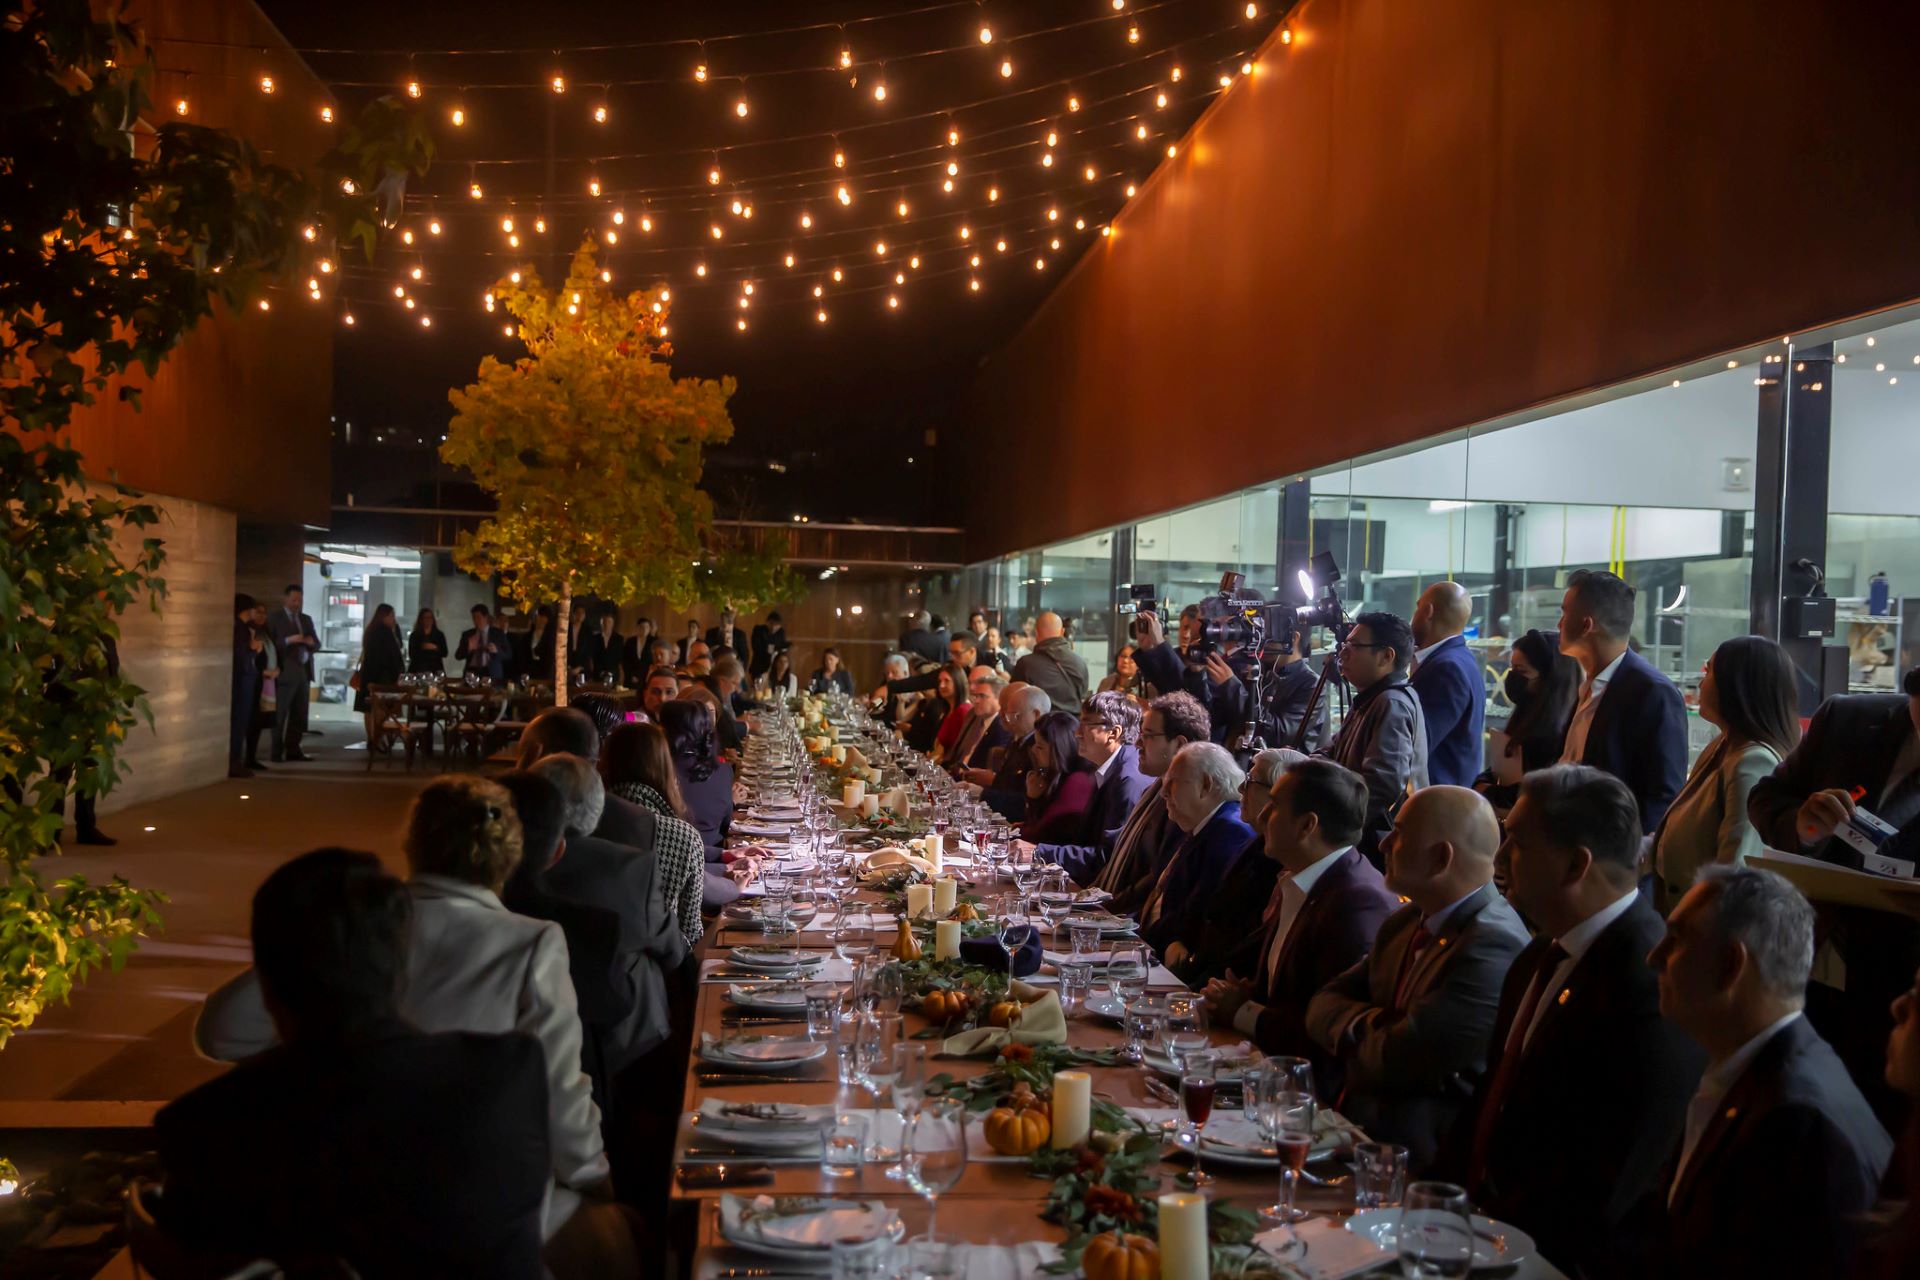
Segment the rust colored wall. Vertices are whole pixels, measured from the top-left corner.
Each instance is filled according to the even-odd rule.
[[[1293,16],[1293,45],[1268,44],[1258,73],[1228,91],[1021,333],[989,362],[975,386],[973,416],[985,438],[1030,463],[1005,474],[969,520],[971,560],[1057,540],[1920,296],[1920,239],[1911,234],[1920,181],[1909,123],[1920,8],[1906,0],[1865,0],[1830,12],[1783,0],[1471,0],[1306,0]]]
[[[335,307],[307,300],[304,277],[273,292],[271,312],[218,313],[200,323],[150,380],[137,372],[130,380],[146,389],[139,412],[118,400],[112,387],[74,418],[71,435],[95,477],[111,475],[140,490],[207,503],[247,517],[278,522],[326,524],[330,497],[329,440]],[[319,120],[325,90],[250,0],[151,0],[134,8],[156,52],[155,106],[169,116],[178,97],[190,101],[189,121],[238,132],[276,162],[302,167],[330,146],[330,128]],[[247,46],[233,49],[171,43],[167,35]],[[252,87],[263,72],[274,76],[277,91],[270,98]]]

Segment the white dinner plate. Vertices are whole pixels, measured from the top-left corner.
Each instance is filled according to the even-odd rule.
[[[781,1261],[818,1265],[827,1261],[832,1241],[851,1239],[876,1240],[884,1238],[897,1242],[905,1236],[904,1225],[896,1212],[877,1205],[844,1200],[822,1199],[815,1213],[759,1218],[730,1230],[723,1219],[722,1235],[731,1245]],[[831,1221],[822,1226],[819,1214],[831,1213]]]
[[[779,970],[815,967],[825,962],[826,953],[789,947],[777,947],[749,944],[732,948],[729,953],[732,962],[746,968],[770,970]]]
[[[752,1010],[789,1011],[805,1008],[805,983],[789,983],[755,983],[751,985],[735,984],[728,986],[729,1001],[740,1008]]]
[[[825,1055],[828,1047],[825,1043],[799,1038],[748,1034],[738,1035],[703,1046],[701,1056],[704,1061],[716,1065],[747,1071],[777,1072],[816,1060]]]
[[[1477,1214],[1471,1219],[1475,1232],[1473,1268],[1477,1271],[1509,1268],[1527,1259],[1534,1253],[1536,1246],[1530,1235],[1511,1225]],[[1346,1229],[1363,1236],[1390,1253],[1397,1252],[1397,1234],[1401,1212],[1399,1208],[1358,1211],[1346,1221]]]
[[[1255,1123],[1238,1114],[1216,1113],[1200,1136],[1200,1154],[1204,1159],[1239,1168],[1278,1169],[1279,1159],[1277,1150],[1265,1142]],[[1340,1130],[1317,1134],[1308,1156],[1309,1162],[1323,1160],[1335,1154],[1339,1148]]]

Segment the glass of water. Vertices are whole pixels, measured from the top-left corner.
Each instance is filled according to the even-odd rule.
[[[1410,1280],[1457,1280],[1468,1275],[1472,1265],[1474,1237],[1466,1191],[1456,1184],[1424,1181],[1407,1186],[1396,1239],[1402,1274]]]
[[[858,1175],[864,1163],[869,1122],[864,1115],[849,1112],[837,1114],[821,1121],[822,1147],[820,1166],[823,1176],[834,1179],[850,1178]]]
[[[903,1146],[909,1186],[929,1201],[930,1211],[927,1241],[937,1241],[937,1204],[939,1196],[953,1188],[965,1172],[968,1156],[965,1131],[968,1113],[964,1104],[953,1098],[937,1097],[924,1099],[907,1124]]]
[[[827,1041],[832,1040],[844,1002],[840,990],[831,984],[820,983],[810,985],[805,991],[806,1022],[809,1039],[817,1041]]]
[[[1086,962],[1070,960],[1060,966],[1059,998],[1064,1012],[1070,1015],[1084,1006],[1092,991],[1092,966]]]
[[[1122,1056],[1125,1061],[1137,1065],[1145,1062],[1144,1046],[1156,1037],[1165,1011],[1157,1000],[1142,996],[1137,996],[1124,1004],[1124,1024],[1126,1036],[1126,1047]]]
[[[1409,1154],[1406,1147],[1387,1142],[1368,1141],[1356,1143],[1354,1157],[1355,1204],[1359,1210],[1398,1207],[1404,1198]]]
[[[1091,956],[1098,952],[1100,940],[1100,925],[1092,920],[1076,919],[1069,922],[1069,934],[1071,941],[1071,954],[1076,957]]]

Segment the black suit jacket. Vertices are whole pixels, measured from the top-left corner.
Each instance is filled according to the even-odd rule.
[[[582,643],[579,651],[581,664],[588,672],[589,678],[618,677],[621,671],[622,655],[625,645],[624,638],[617,631],[610,637],[603,636],[596,628]]]
[[[1688,770],[1687,719],[1683,696],[1673,682],[1630,649],[1608,683],[1594,713],[1580,762],[1606,771],[1626,783],[1639,805],[1643,834],[1655,831],[1685,781]]]
[[[507,633],[499,627],[489,627],[485,641],[495,650],[491,655],[481,652],[478,628],[469,628],[463,631],[453,656],[462,663],[462,671],[488,676],[497,682],[504,680],[506,659],[512,645]]]
[[[1025,780],[1029,767],[1028,752],[1031,735],[1020,740],[1010,741],[1006,747],[993,779],[982,791],[981,800],[996,812],[1017,823],[1025,820],[1027,797],[1025,791]]]
[[[1632,1268],[1622,1247],[1622,1226],[1640,1200],[1653,1192],[1682,1132],[1687,1104],[1696,1089],[1706,1057],[1659,1011],[1658,980],[1646,957],[1664,934],[1664,921],[1642,896],[1604,930],[1574,966],[1558,997],[1550,992],[1509,1084],[1488,1139],[1485,1177],[1470,1193],[1487,1212],[1533,1233],[1541,1254],[1572,1274],[1615,1274]],[[1448,1176],[1467,1181],[1479,1118],[1490,1081],[1499,1074],[1514,1020],[1552,941],[1539,937],[1515,960],[1502,993],[1485,1082],[1453,1135]]]
[[[1863,806],[1899,828],[1920,815],[1920,775],[1911,776],[1890,798],[1894,803],[1883,807],[1881,799],[1892,765],[1914,730],[1906,696],[1899,694],[1838,695],[1824,702],[1811,719],[1803,737],[1769,777],[1753,785],[1748,798],[1748,818],[1769,847],[1791,851],[1803,850],[1794,818],[1808,796],[1824,789],[1864,789]],[[1806,853],[1857,869],[1861,860],[1849,845],[1830,837]]]
[[[725,636],[717,625],[706,630],[705,640],[710,650],[726,644],[745,665],[751,657],[746,632],[736,625]]]
[[[756,679],[770,668],[772,659],[776,653],[789,650],[790,645],[783,627],[775,629],[761,623],[753,628],[751,638],[752,651],[749,672]]]
[[[1654,1258],[1669,1276],[1805,1277],[1845,1275],[1847,1259],[1864,1234],[1853,1218],[1872,1206],[1893,1145],[1838,1057],[1803,1016],[1773,1035],[1734,1083],[1700,1139],[1669,1202],[1674,1162],[1649,1199],[1665,1214],[1665,1242]]]
[[[1265,937],[1261,922],[1279,872],[1279,864],[1265,856],[1263,839],[1257,834],[1237,854],[1214,892],[1186,905],[1176,935],[1189,950],[1189,956],[1174,970],[1189,986],[1198,989],[1209,979],[1220,976],[1251,952],[1257,965],[1259,940]],[[1117,827],[1110,834],[1117,838]]]
[[[449,655],[450,643],[445,632],[437,627],[430,631],[415,630],[408,636],[408,672],[444,674],[446,661]],[[437,646],[433,651],[425,647],[431,644]]]
[[[536,1040],[522,1034],[424,1033],[397,1018],[350,1042],[275,1047],[162,1108],[153,1124],[167,1179],[158,1219],[167,1233],[191,1247],[244,1260],[266,1256],[285,1264],[304,1258],[345,1258],[368,1280],[438,1276],[524,1278],[541,1276],[542,1212],[551,1177],[544,1054]]]

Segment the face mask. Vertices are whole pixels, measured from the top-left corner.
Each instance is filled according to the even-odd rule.
[[[1521,673],[1510,670],[1504,678],[1504,688],[1509,701],[1517,705],[1522,702],[1530,695],[1531,685]]]

